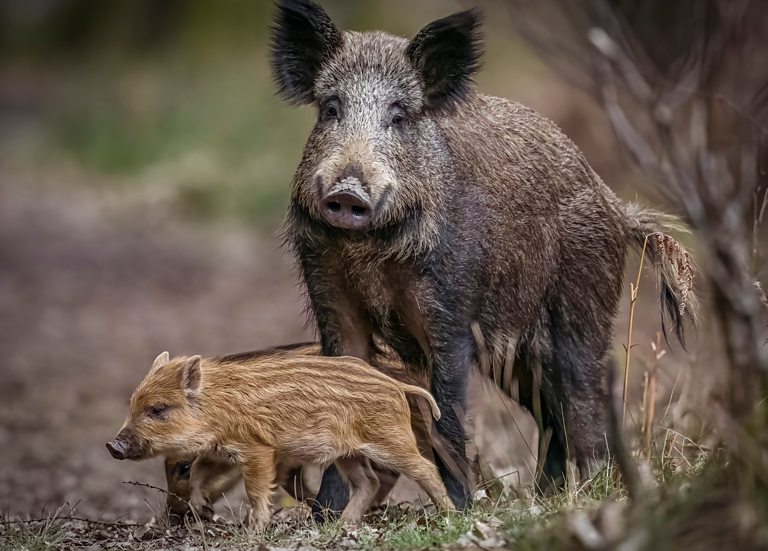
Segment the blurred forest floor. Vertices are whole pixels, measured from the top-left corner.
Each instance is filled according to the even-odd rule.
[[[0,513],[24,517],[55,509],[66,501],[78,504],[79,514],[94,518],[149,518],[162,496],[120,483],[129,479],[162,486],[161,462],[114,462],[103,447],[124,420],[127,399],[157,353],[214,355],[312,339],[312,330],[304,327],[303,300],[290,258],[281,250],[276,230],[288,200],[290,178],[313,120],[312,109],[284,107],[273,95],[262,38],[247,47],[202,54],[192,52],[128,59],[106,55],[83,64],[67,60],[32,64],[20,60],[0,67],[0,386]],[[518,100],[553,118],[579,144],[599,174],[624,197],[633,200],[632,183],[604,119],[587,97],[563,84],[500,28],[488,28],[487,60],[477,82],[481,91]],[[517,449],[509,465],[529,464],[532,459],[507,413],[508,405],[497,401],[496,411],[479,436],[501,470],[500,456]],[[660,327],[656,293],[650,278],[642,280],[635,324],[636,362],[641,366],[653,357],[649,346]],[[688,358],[677,350],[665,357],[660,376],[659,403],[691,386],[687,376]],[[429,3],[395,31],[412,34],[423,24],[450,11],[438,3]],[[622,360],[628,298],[624,299],[616,325],[615,355]],[[632,375],[633,409],[638,407],[642,368]],[[634,280],[637,260],[631,260],[625,281]],[[692,338],[692,358],[704,349]],[[704,392],[703,380],[689,393]],[[530,416],[519,416],[530,432]]]

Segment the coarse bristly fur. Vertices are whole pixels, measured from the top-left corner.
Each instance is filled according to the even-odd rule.
[[[129,414],[117,437],[107,445],[114,457],[125,459],[143,459],[157,455],[200,456],[203,460],[192,463],[190,479],[195,480],[197,469],[209,468],[204,459],[215,456],[240,466],[251,508],[249,519],[253,528],[262,529],[269,520],[269,500],[273,485],[287,470],[303,463],[325,465],[334,462],[350,486],[350,501],[342,516],[348,522],[357,522],[375,498],[378,482],[366,459],[408,476],[421,485],[439,508],[451,510],[452,506],[435,466],[421,455],[412,429],[407,394],[427,400],[435,419],[441,416],[433,397],[426,390],[392,379],[357,358],[293,355],[280,350],[273,354],[241,355],[208,359],[197,356],[169,359],[167,353],[161,354],[131,397]],[[198,494],[191,485],[192,505],[203,505],[206,497]]]
[[[173,454],[166,456],[164,467],[168,493],[166,507],[171,522],[180,522],[189,511],[190,502],[194,502],[197,515],[206,520],[213,518],[215,502],[241,480],[239,466],[218,455]],[[290,458],[283,458],[277,480],[288,494],[296,500],[310,503],[315,498],[320,481],[317,469]],[[411,426],[416,437],[420,453],[428,459],[433,459],[430,405],[421,397],[409,395],[408,400],[411,410]],[[317,356],[321,355],[320,343],[309,342],[281,346],[269,349],[228,355],[216,359],[223,362],[252,362],[257,359],[276,355]],[[387,375],[411,385],[428,388],[429,382],[426,373],[415,373],[407,370],[403,364],[392,355],[382,351],[377,362],[377,368]],[[378,490],[372,505],[376,506],[384,501],[399,478],[399,474],[373,463],[372,468],[378,479]],[[190,467],[197,461],[194,479]],[[438,454],[442,448],[437,442]],[[192,500],[193,490],[196,496]]]
[[[665,229],[666,218],[653,211],[623,204],[591,168],[582,154],[554,123],[518,103],[477,93],[471,82],[481,54],[477,11],[461,12],[429,24],[412,41],[380,32],[328,31],[328,14],[309,0],[278,1],[272,52],[291,51],[290,61],[273,53],[273,68],[284,97],[287,83],[301,82],[303,87],[291,87],[290,100],[315,104],[318,116],[293,179],[291,201],[284,228],[285,240],[295,253],[326,356],[350,355],[373,361],[373,341],[385,341],[413,370],[429,369],[432,392],[443,413],[435,428],[450,446],[455,463],[466,468],[463,422],[468,374],[479,354],[471,326],[476,322],[494,361],[513,366],[523,406],[533,409],[533,375],[541,370],[542,422],[554,432],[544,466],[544,478],[556,484],[563,480],[567,456],[575,459],[583,479],[607,456],[605,400],[613,321],[621,294],[627,248],[641,248],[647,236]],[[668,236],[649,239],[648,252],[660,278],[664,306],[679,336],[692,299],[690,262],[683,248]],[[344,491],[340,477],[330,468],[318,495],[318,507],[342,508]],[[438,467],[454,502],[461,507],[469,502],[469,489],[437,458]],[[352,205],[355,227],[339,222],[340,195]],[[292,40],[295,31],[323,27],[310,39]],[[310,53],[302,46],[308,42],[318,45]]]

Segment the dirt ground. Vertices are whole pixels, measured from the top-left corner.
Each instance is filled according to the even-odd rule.
[[[304,328],[301,295],[295,283],[290,260],[277,251],[277,241],[237,231],[198,231],[171,216],[142,206],[114,207],[109,199],[71,190],[62,193],[3,188],[0,194],[0,341],[3,350],[0,391],[0,511],[31,514],[67,501],[80,503],[79,512],[92,517],[146,514],[145,491],[120,485],[126,479],[160,485],[160,462],[124,463],[111,460],[103,444],[119,427],[125,415],[127,399],[157,353],[168,348],[173,353],[218,354],[310,339],[312,334]]]
[[[39,516],[64,504],[77,505],[78,514],[91,518],[147,520],[160,509],[161,493],[121,483],[129,480],[163,487],[161,459],[136,463],[113,461],[104,446],[122,424],[129,395],[159,351],[214,355],[312,339],[312,333],[304,326],[303,301],[290,259],[281,252],[278,239],[241,227],[194,227],[152,201],[127,202],[86,189],[42,192],[32,187],[0,187],[0,343],[3,353],[0,363],[0,510],[12,517]],[[527,467],[513,478],[528,481],[533,457],[525,451],[536,442],[522,442],[520,433],[531,439],[532,421],[517,411],[515,404],[496,400],[497,407],[477,417],[479,425],[504,425],[511,411],[520,416],[509,430],[484,432],[479,437],[495,464],[504,464],[506,450],[521,446]],[[395,500],[414,498],[413,486],[403,482],[393,496]],[[236,511],[243,493],[235,492],[230,502]]]

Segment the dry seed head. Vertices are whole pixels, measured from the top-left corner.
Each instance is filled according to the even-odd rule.
[[[692,314],[690,306],[693,301],[693,297],[692,293],[694,272],[690,256],[677,240],[663,233],[656,233],[649,236],[656,241],[656,243],[661,263],[661,269],[673,276],[673,281],[677,282],[677,288],[679,295],[679,313],[682,318],[687,308]]]

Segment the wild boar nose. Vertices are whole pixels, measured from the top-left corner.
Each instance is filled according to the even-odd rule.
[[[323,198],[322,205],[326,219],[332,225],[340,228],[357,230],[365,228],[370,223],[372,212],[371,204],[368,199],[363,197],[353,191],[349,190],[330,193]]]
[[[368,193],[359,177],[348,175],[337,182],[320,201],[320,207],[323,215],[330,225],[344,229],[359,230],[368,226],[372,218],[372,205]]]
[[[112,440],[114,441],[107,442],[106,446],[113,458],[120,460],[126,459],[127,455],[127,443],[122,440]]]

